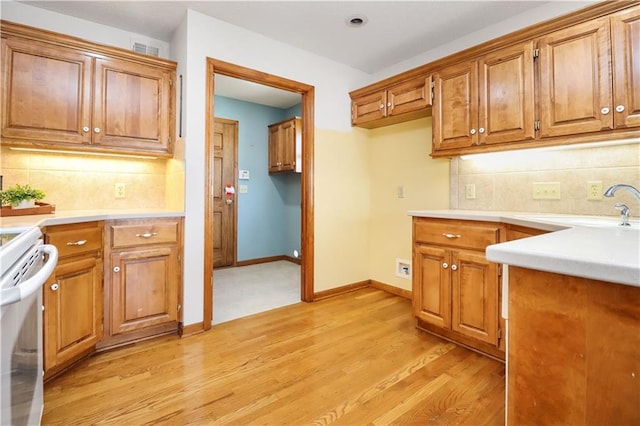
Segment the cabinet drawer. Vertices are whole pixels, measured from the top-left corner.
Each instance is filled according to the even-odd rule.
[[[76,255],[102,250],[102,228],[101,223],[97,222],[86,223],[67,225],[62,225],[47,227],[45,233],[47,242],[53,245],[58,249],[59,257],[62,258],[68,256]]]
[[[158,244],[177,244],[179,240],[178,223],[180,222],[176,221],[150,221],[132,224],[115,224],[110,226],[112,248],[117,248]]]
[[[423,219],[414,219],[414,237],[416,242],[423,243],[480,250],[484,250],[489,245],[494,244],[499,242],[500,225],[485,225],[460,222],[441,222]]]

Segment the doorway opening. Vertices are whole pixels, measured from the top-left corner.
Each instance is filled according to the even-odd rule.
[[[206,235],[204,247],[204,313],[203,317],[205,330],[210,329],[213,316],[213,308],[214,231],[215,189],[214,180],[216,167],[213,152],[215,121],[215,75],[221,75],[264,85],[296,93],[301,95],[302,125],[301,137],[302,141],[301,197],[301,235],[300,248],[304,255],[301,260],[300,299],[307,302],[312,302],[314,297],[313,282],[313,166],[314,87],[309,85],[214,59],[207,58],[206,134],[205,207],[205,223]]]

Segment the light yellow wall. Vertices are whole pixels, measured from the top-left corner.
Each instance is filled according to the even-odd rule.
[[[452,206],[463,209],[521,211],[552,213],[563,213],[593,215],[615,215],[619,214],[613,207],[616,202],[625,202],[636,216],[640,211],[640,203],[630,194],[624,191],[618,191],[613,199],[605,198],[596,201],[587,199],[587,181],[602,181],[604,189],[616,183],[625,183],[640,188],[640,143],[632,144],[549,151],[515,151],[485,155],[467,160],[457,159],[453,161],[451,184]],[[532,198],[533,182],[559,182],[561,189],[561,200],[536,200]],[[476,200],[466,200],[464,190],[466,184],[474,184],[476,188]]]
[[[366,130],[355,128],[350,132],[344,132],[316,129],[315,138],[314,226],[315,230],[314,259],[314,291],[317,292],[369,279],[369,202],[370,198],[369,163],[369,142]]]
[[[370,151],[370,216],[368,232],[369,238],[369,278],[407,290],[411,290],[411,281],[395,276],[396,258],[411,260],[411,244],[412,238],[411,219],[407,214],[408,210],[445,209],[449,207],[449,159],[432,159],[429,155],[431,151],[431,117],[372,130],[369,134],[368,146]],[[404,188],[404,198],[398,198],[398,185]]]
[[[174,157],[166,161],[166,190],[165,203],[166,209],[174,211],[184,211],[185,189],[184,146],[184,138],[177,138],[174,150]]]
[[[57,210],[116,209],[164,209],[165,203],[166,159],[147,159],[64,154],[14,151],[5,146],[1,147],[0,169],[3,176],[3,189],[9,188],[17,183],[30,185],[45,192],[46,196],[43,202],[55,205]],[[114,183],[125,183],[126,197],[122,199],[114,199]]]

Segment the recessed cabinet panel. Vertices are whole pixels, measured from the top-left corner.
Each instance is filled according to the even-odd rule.
[[[444,150],[472,146],[473,138],[477,131],[477,62],[466,62],[442,70],[434,74],[435,92],[433,111],[433,136],[434,150]]]
[[[168,73],[157,68],[115,59],[98,59],[96,65],[97,78],[95,84],[96,99],[94,103],[94,143],[105,146],[119,146],[149,150],[167,150],[169,145],[169,119],[163,112],[169,109],[170,77]]]
[[[28,141],[55,139],[65,143],[86,144],[91,141],[91,133],[83,131],[83,127],[89,125],[90,121],[91,80],[92,60],[90,56],[70,49],[22,39],[2,38],[2,67],[4,79],[2,95],[2,138],[14,138]]]
[[[614,99],[613,106],[615,110],[614,119],[616,128],[623,128],[640,127],[640,5],[613,15],[611,21],[612,46],[614,77]]]
[[[613,128],[613,110],[611,102],[611,73],[609,61],[609,18],[601,18],[553,33],[539,40],[540,60],[540,131],[542,137],[569,135],[599,131]]]
[[[414,315],[427,322],[445,328],[450,328],[451,297],[449,279],[450,281],[449,268],[444,267],[448,261],[448,255],[445,250],[438,248],[426,246],[416,246],[414,254],[414,275],[423,284],[414,288]]]
[[[535,135],[534,125],[535,109],[534,82],[533,41],[507,48],[485,56],[479,62],[479,117],[478,144],[494,144],[533,139]]]

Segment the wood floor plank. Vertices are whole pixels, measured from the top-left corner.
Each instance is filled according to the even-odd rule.
[[[504,365],[417,329],[411,314],[411,301],[379,290],[367,288],[309,304],[301,303],[217,325],[208,332],[182,339],[168,336],[95,355],[45,385],[44,425],[110,424],[129,425],[162,424],[170,425],[337,424],[504,424]]]

